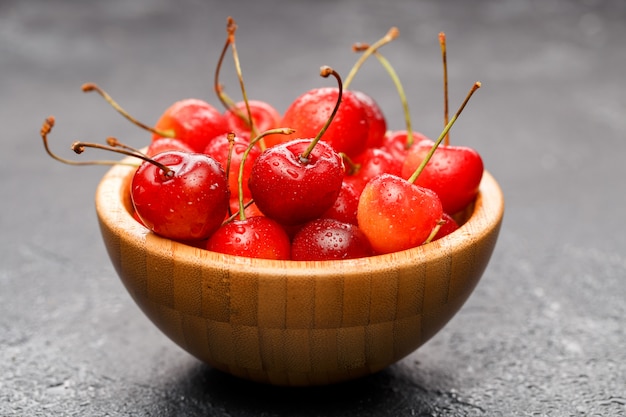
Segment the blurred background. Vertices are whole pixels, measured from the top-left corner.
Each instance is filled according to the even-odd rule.
[[[0,205],[0,415],[362,415],[626,415],[625,303],[626,237],[623,218],[626,205],[626,79],[626,3],[620,0],[338,1],[253,1],[135,0],[131,1],[1,0],[0,5]],[[228,15],[238,21],[237,44],[249,98],[267,101],[283,112],[293,99],[310,88],[333,84],[317,75],[320,65],[329,65],[346,76],[358,56],[350,50],[354,42],[374,42],[395,25],[401,36],[381,51],[396,69],[406,89],[414,128],[435,139],[443,127],[442,74],[438,32],[447,33],[450,109],[456,109],[475,80],[483,83],[450,133],[452,143],[476,148],[504,190],[507,206],[504,225],[489,270],[462,311],[425,346],[385,372],[339,387],[290,392],[236,381],[198,363],[160,334],[135,306],[117,278],[102,245],[93,206],[95,188],[106,167],[75,168],[59,164],[45,155],[38,132],[44,118],[52,114],[58,122],[50,138],[52,149],[69,157],[73,140],[101,141],[110,135],[136,146],[144,146],[151,136],[126,121],[97,95],[81,93],[82,83],[96,82],[138,119],[151,125],[176,100],[196,96],[219,106],[212,89],[215,66],[225,40]],[[375,60],[370,60],[351,84],[375,98],[385,113],[390,129],[404,129],[402,107],[391,80]],[[227,55],[221,79],[231,97],[241,97],[231,58]]]

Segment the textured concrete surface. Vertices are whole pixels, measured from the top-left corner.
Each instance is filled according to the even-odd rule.
[[[238,2],[142,0],[136,1],[0,1],[0,124],[2,128],[0,178],[0,415],[189,416],[346,416],[626,416],[626,250],[626,164],[626,3],[620,0],[416,1],[242,1]],[[113,135],[140,147],[148,136],[127,122],[96,96],[81,94],[80,85],[90,80],[102,86],[139,119],[152,123],[173,100],[194,96],[217,103],[212,94],[213,69],[223,41],[226,16],[233,15],[239,23],[238,44],[250,96],[269,101],[282,111],[299,93],[325,82],[317,77],[317,68],[324,63],[346,73],[355,59],[349,47],[355,41],[373,42],[395,24],[402,36],[383,51],[405,82],[415,128],[436,137],[441,127],[440,59],[437,32],[446,31],[449,43],[451,103],[458,103],[476,79],[484,83],[452,131],[452,141],[477,148],[506,193],[508,213],[491,263],[474,294],[450,324],[417,352],[379,374],[339,386],[296,390],[255,385],[226,376],[196,361],[160,334],[133,303],[114,273],[101,242],[93,208],[93,193],[104,168],[75,168],[56,163],[44,154],[37,132],[44,117],[54,113],[58,121],[51,145],[62,154],[74,139],[100,140]],[[391,83],[373,61],[359,75],[352,86],[369,92],[383,106],[391,128],[402,128],[401,106]],[[234,97],[238,90],[230,67],[223,80]]]

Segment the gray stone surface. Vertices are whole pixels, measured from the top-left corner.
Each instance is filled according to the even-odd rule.
[[[626,204],[626,3],[619,0],[417,1],[242,1],[236,2],[143,0],[135,1],[3,0],[0,4],[0,124],[3,129],[0,158],[0,415],[7,416],[170,416],[287,416],[626,416],[626,238],[624,216]],[[51,145],[63,154],[71,141],[115,136],[141,147],[148,135],[129,124],[96,96],[81,93],[80,86],[89,80],[102,86],[139,119],[152,123],[173,100],[194,96],[215,102],[211,84],[228,14],[239,21],[238,44],[250,96],[269,101],[282,111],[299,93],[325,82],[317,77],[317,68],[324,63],[346,73],[356,58],[349,50],[354,41],[374,41],[393,25],[400,28],[401,38],[383,50],[404,81],[416,129],[435,137],[442,127],[438,31],[446,31],[449,43],[451,105],[454,109],[476,79],[484,83],[451,133],[453,142],[478,148],[508,199],[505,221],[492,262],[472,297],[449,325],[415,353],[379,374],[338,386],[296,390],[255,385],[226,376],[196,361],[160,334],[133,303],[118,280],[101,243],[93,206],[93,193],[104,168],[76,168],[58,164],[45,156],[37,133],[43,118],[53,113],[58,119]],[[402,128],[401,106],[391,83],[373,61],[359,75],[352,86],[370,92],[385,110],[391,128]],[[223,81],[234,97],[238,90],[231,66]]]

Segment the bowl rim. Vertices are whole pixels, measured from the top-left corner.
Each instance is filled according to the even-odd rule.
[[[156,235],[140,224],[132,215],[129,189],[131,177],[136,169],[131,158],[123,160],[109,169],[101,179],[96,191],[95,200],[96,211],[101,227],[106,227],[130,244],[143,247],[148,251],[156,251],[161,256],[168,257],[174,252],[178,261],[218,266],[222,270],[235,269],[239,272],[259,273],[264,275],[322,277],[330,271],[350,271],[357,274],[369,274],[388,271],[390,267],[401,268],[414,267],[417,263],[441,259],[465,250],[500,227],[504,212],[504,198],[501,188],[495,179],[488,171],[484,170],[478,193],[468,216],[456,231],[428,244],[392,253],[354,259],[319,261],[274,260],[250,258],[214,252]]]

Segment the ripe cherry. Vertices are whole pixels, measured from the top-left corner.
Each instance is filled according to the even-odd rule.
[[[262,132],[279,127],[281,124],[282,117],[276,109],[265,101],[255,100],[249,100],[248,104],[250,109],[253,121],[252,126],[245,115],[246,109],[245,102],[239,102],[235,104],[224,113],[229,130],[239,134],[243,133],[252,134],[251,129],[253,125],[257,132]],[[281,135],[276,136],[281,138]]]
[[[203,152],[209,140],[221,134],[226,134],[228,131],[228,126],[222,113],[210,104],[205,101],[193,98],[178,100],[165,110],[156,123],[155,129],[161,132],[167,132],[168,137],[174,137],[184,142],[188,145],[196,152]],[[153,140],[158,139],[162,135],[154,134]]]
[[[130,190],[134,208],[145,226],[157,234],[176,240],[200,240],[209,237],[221,224],[228,210],[230,194],[225,172],[217,161],[207,155],[196,153],[188,153],[176,151],[159,153],[149,162],[142,163],[133,177]],[[163,165],[166,169],[155,165],[153,161]]]
[[[352,183],[347,181],[344,179],[340,192],[333,205],[321,216],[325,218],[331,218],[346,223],[357,224],[357,214],[358,202],[360,193]]]
[[[242,133],[232,138],[232,142],[228,139],[228,135],[222,135],[210,141],[209,145],[205,148],[204,153],[211,156],[218,161],[227,172],[230,190],[233,197],[237,199],[238,193],[238,179],[241,161],[245,152],[248,147],[250,142],[248,133]],[[254,162],[261,152],[259,148],[257,147],[251,149],[245,161],[243,169],[243,196],[248,199],[251,196],[247,183]]]
[[[303,226],[293,238],[291,252],[291,259],[298,261],[316,261],[350,259],[372,256],[373,252],[370,244],[364,233],[355,224],[344,223],[334,219],[322,219],[313,220]]]
[[[369,128],[368,135],[365,146],[366,149],[370,148],[379,147],[382,145],[387,129],[387,124],[386,119],[382,110],[376,101],[372,97],[361,91],[356,91],[352,90],[353,94],[360,100],[365,110]]]
[[[446,145],[441,144],[436,150],[415,182],[418,185],[431,189],[438,194],[442,202],[444,211],[454,214],[466,207],[477,195],[484,169],[484,165],[480,155],[476,150],[469,147]],[[427,142],[423,142],[412,147],[408,152],[402,168],[402,176],[407,179],[425,159],[433,147]]]
[[[343,91],[339,108],[324,136],[323,141],[331,145],[335,151],[347,154],[352,157],[361,153],[365,148],[369,133],[369,125],[366,111],[363,106],[361,100],[350,91]],[[310,90],[295,99],[284,113],[282,124],[294,128],[300,137],[314,137],[328,119],[333,111],[333,105],[338,101],[339,89],[332,87],[324,87]]]
[[[114,138],[109,138],[106,145],[82,142],[73,142],[72,149],[77,153],[82,153],[86,147],[108,150],[143,160],[131,178],[130,195],[134,210],[143,225],[157,234],[174,240],[191,241],[205,239],[219,227],[227,212],[230,194],[225,172],[217,161],[207,155],[177,151],[165,151],[151,158],[140,152],[122,144]],[[55,123],[54,117],[50,117],[45,120],[41,130],[41,136],[46,150],[50,156],[64,163],[75,165],[111,165],[126,163],[136,167],[135,164],[117,161],[73,161],[58,156],[49,149],[47,137]]]
[[[265,216],[255,216],[242,219],[236,219],[223,225],[207,240],[206,250],[227,254],[252,258],[285,260],[290,259],[291,243],[285,231],[279,223]]]
[[[174,138],[163,137],[152,141],[146,150],[145,154],[148,156],[153,156],[159,153],[166,151],[172,151],[174,150],[186,152],[193,152],[190,146],[184,142],[178,139]]]
[[[400,176],[402,166],[402,160],[397,159],[390,153],[384,149],[380,148],[368,148],[363,153],[356,157],[351,162],[353,168],[352,172],[347,172],[344,181],[352,183],[359,194],[368,182],[373,178],[383,173],[387,173]]]
[[[334,109],[314,139],[297,139],[266,149],[257,159],[253,167],[248,184],[254,200],[259,208],[265,215],[285,224],[296,225],[318,217],[331,207],[340,192],[344,171],[341,157],[329,144],[320,140],[333,120],[342,100],[341,79],[335,71],[328,67],[322,67],[320,75],[327,77],[332,74],[338,80],[339,88]]]

